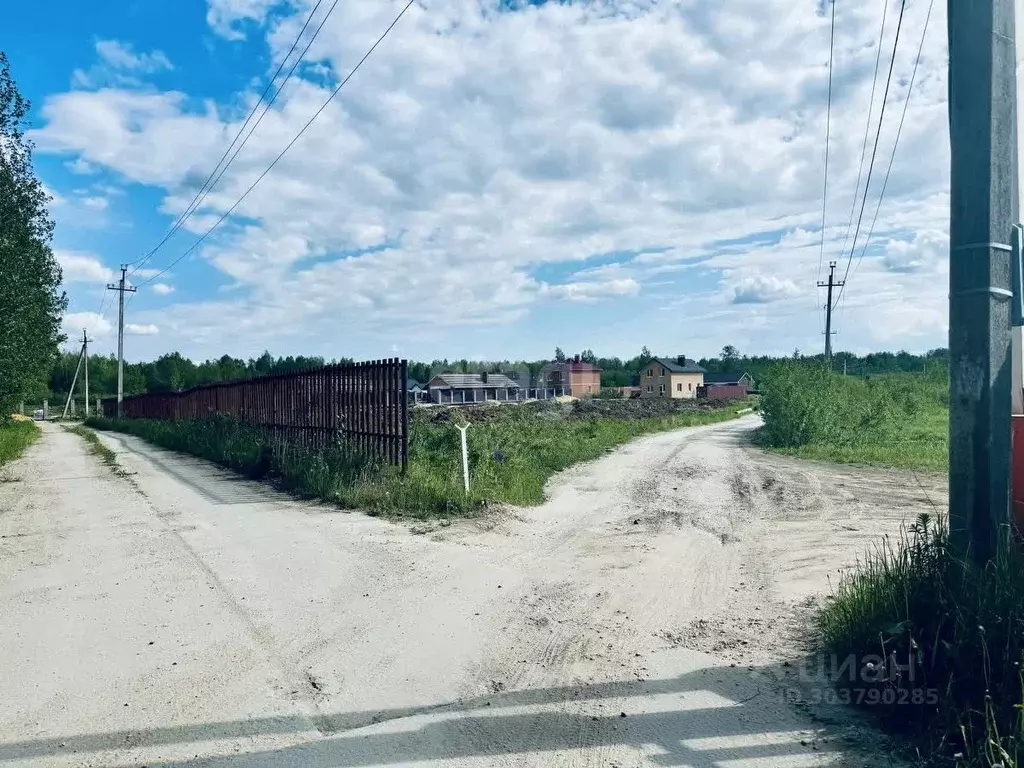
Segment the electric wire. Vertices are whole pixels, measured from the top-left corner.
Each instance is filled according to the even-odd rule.
[[[255,188],[270,172],[333,100],[336,96],[396,25],[416,0],[409,1],[349,73],[332,92],[320,107],[270,164],[220,218],[184,252],[165,267],[149,278],[138,284],[137,288],[146,285],[159,277],[196,250],[228,217],[248,196]]]

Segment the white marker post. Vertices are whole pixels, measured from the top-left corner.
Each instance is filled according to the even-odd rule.
[[[463,426],[457,426],[461,434],[461,444],[462,460],[464,480],[464,486],[467,496],[470,490],[470,485],[468,461],[468,453],[466,432],[470,424]]]

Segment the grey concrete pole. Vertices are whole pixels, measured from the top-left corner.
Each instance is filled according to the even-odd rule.
[[[1017,221],[1016,92],[1013,0],[959,0],[948,3],[949,79],[949,110],[951,149],[950,284],[949,308],[950,394],[949,487],[950,533],[954,545],[980,562],[991,560],[1008,539],[1010,526],[1011,298],[1010,239],[1012,225]]]

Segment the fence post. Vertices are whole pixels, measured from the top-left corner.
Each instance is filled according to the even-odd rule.
[[[49,417],[48,400],[44,398],[43,403],[44,420],[47,420]]]
[[[463,426],[456,425],[460,432],[463,473],[464,479],[464,486],[467,496],[470,490],[470,483],[468,463],[468,453],[466,433],[470,424]]]

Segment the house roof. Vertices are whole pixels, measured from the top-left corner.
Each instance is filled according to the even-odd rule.
[[[406,378],[406,390],[411,391],[415,389],[423,389],[423,385],[417,380],[412,378]]]
[[[429,382],[428,386],[457,389],[500,388],[520,388],[519,384],[503,374],[497,373],[487,373],[487,382],[484,382],[481,374],[469,374],[443,373],[437,375]]]
[[[753,380],[747,373],[732,373],[705,373],[704,380],[706,384],[738,384],[745,379],[749,382]]]
[[[645,363],[643,367],[647,367],[651,362],[656,362],[665,367],[671,373],[707,373],[705,369],[698,365],[695,360],[684,358],[684,364],[680,364],[676,358],[652,358]]]
[[[554,361],[546,364],[542,370],[551,370],[563,368],[571,372],[599,372],[602,370],[594,365],[584,361],[567,360],[563,362]]]

